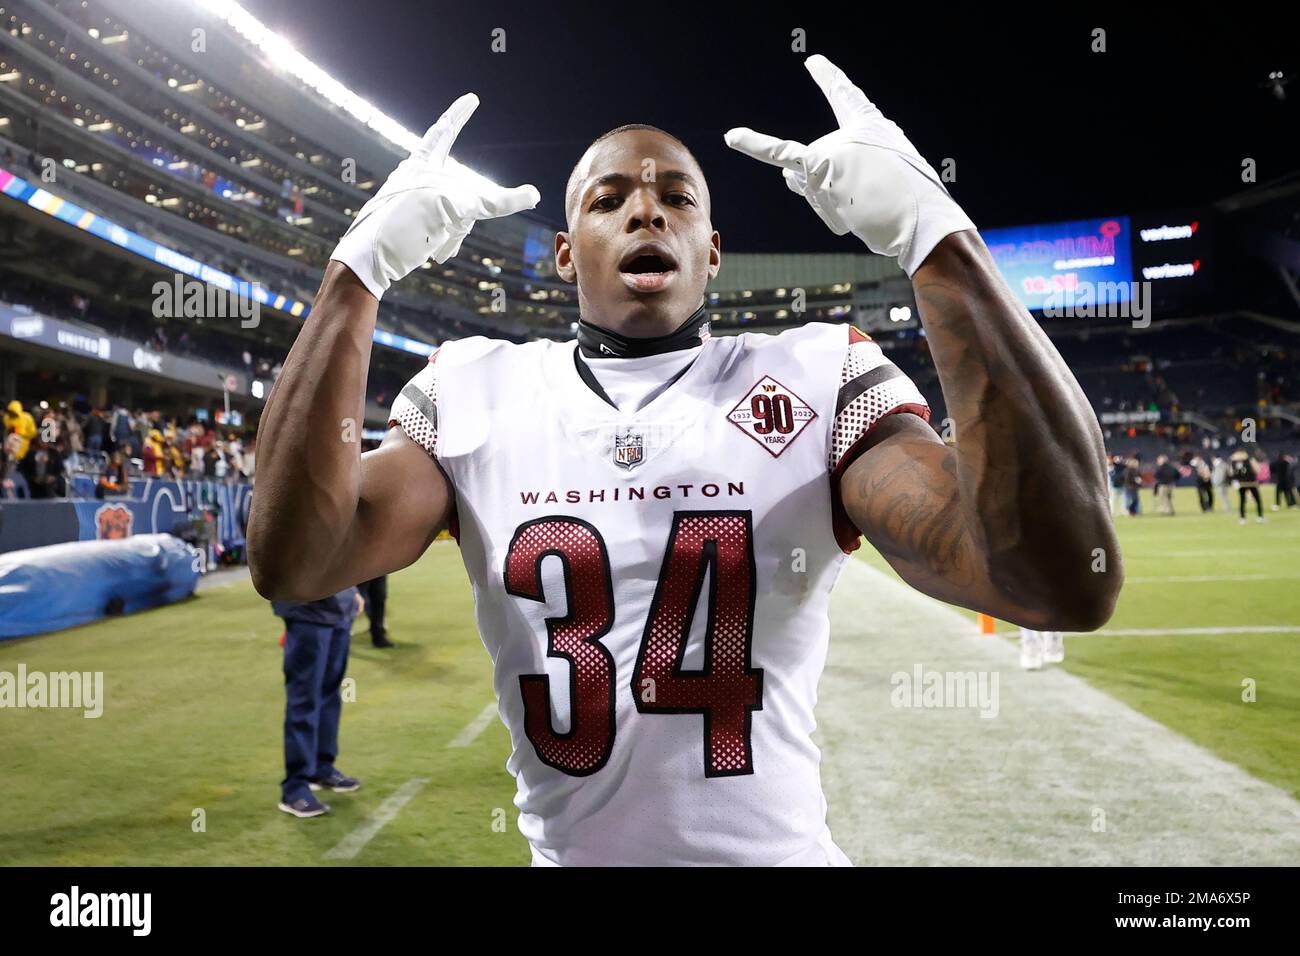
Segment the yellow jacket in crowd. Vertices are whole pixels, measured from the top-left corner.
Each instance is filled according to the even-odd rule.
[[[4,425],[6,434],[13,433],[18,435],[20,440],[16,452],[17,459],[22,460],[28,452],[31,441],[37,434],[37,427],[34,419],[31,414],[25,411],[19,401],[15,400],[10,402],[4,414]]]

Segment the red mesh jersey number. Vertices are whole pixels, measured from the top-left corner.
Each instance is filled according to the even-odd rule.
[[[750,667],[756,590],[751,518],[750,512],[677,512],[633,676],[632,691],[638,709],[641,713],[703,714],[704,766],[706,777],[753,774],[751,730],[752,711],[761,709],[763,670]],[[704,639],[704,665],[701,671],[685,671],[682,666],[694,613],[708,570],[708,615]]]
[[[751,411],[755,420],[754,431],[759,434],[767,434],[775,431],[780,434],[789,434],[793,429],[795,424],[792,403],[788,395],[778,394],[771,396],[759,393],[751,398]]]
[[[569,615],[547,619],[548,656],[567,659],[571,663],[570,696],[570,730],[559,734],[552,728],[549,675],[520,675],[519,681],[525,707],[525,732],[543,762],[570,775],[585,776],[600,770],[608,759],[615,739],[615,664],[611,653],[598,641],[611,630],[614,619],[613,593],[608,555],[602,538],[592,525],[572,517],[547,517],[521,525],[514,534],[505,563],[505,588],[511,594],[538,602],[545,601],[541,579],[541,563],[546,555],[557,555],[563,563]]]
[[[703,714],[704,772],[708,777],[753,774],[751,712],[761,709],[763,671],[751,667],[756,580],[751,513],[747,512],[676,512],[649,617],[633,672],[632,693],[639,712],[649,714]],[[599,641],[611,630],[614,620],[610,565],[604,542],[595,528],[580,519],[554,515],[523,524],[514,535],[505,562],[505,585],[509,594],[544,602],[540,573],[542,558],[553,553],[563,560],[569,616],[547,619],[548,656],[565,658],[571,663],[570,732],[561,735],[552,728],[549,676],[521,674],[519,681],[525,707],[525,732],[543,762],[570,775],[586,776],[604,767],[615,740],[615,665],[611,654]],[[690,672],[681,668],[694,614],[707,574],[709,586],[703,670]]]

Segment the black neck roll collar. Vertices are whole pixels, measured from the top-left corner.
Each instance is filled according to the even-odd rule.
[[[582,356],[589,358],[633,358],[660,354],[672,351],[700,346],[710,335],[706,306],[702,306],[674,331],[664,335],[652,337],[629,337],[580,320],[577,332],[577,340]]]

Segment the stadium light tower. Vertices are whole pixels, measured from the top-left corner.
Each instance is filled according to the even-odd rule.
[[[343,110],[396,146],[405,154],[410,152],[421,141],[422,135],[407,129],[294,48],[288,40],[271,30],[233,0],[190,0],[196,5],[224,22],[250,43],[260,49],[277,68],[289,73],[335,106]],[[482,186],[498,187],[490,179],[450,157],[448,163]],[[445,106],[441,104],[431,110],[430,123],[435,120]]]

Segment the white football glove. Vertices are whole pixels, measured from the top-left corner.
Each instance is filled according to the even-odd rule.
[[[838,236],[851,231],[877,254],[896,257],[909,278],[945,235],[976,227],[948,193],[932,166],[924,159],[895,123],[889,120],[843,72],[822,55],[812,55],[804,64],[830,103],[840,128],[808,145],[780,139],[742,127],[729,130],[724,137],[727,145],[756,159],[782,167],[788,188],[804,197],[827,226]]]
[[[413,152],[396,167],[379,191],[363,206],[330,257],[347,265],[378,300],[392,283],[404,277],[432,257],[439,264],[455,256],[476,220],[505,216],[535,207],[541,198],[535,186],[499,187],[448,158],[452,145],[479,102],[476,94],[468,93],[458,98],[428,131]]]

